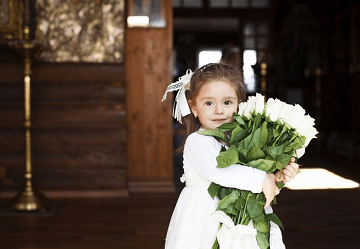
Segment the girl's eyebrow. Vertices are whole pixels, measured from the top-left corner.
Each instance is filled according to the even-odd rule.
[[[222,99],[235,99],[237,98],[232,96],[228,96],[224,98]],[[204,97],[200,100],[213,99],[213,97],[212,97]]]

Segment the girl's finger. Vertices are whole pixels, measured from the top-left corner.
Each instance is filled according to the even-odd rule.
[[[283,174],[288,176],[292,177],[294,174],[292,170],[288,170],[287,168],[284,168],[282,171]]]
[[[287,175],[285,175],[284,178],[284,182],[287,183],[289,182],[294,178]]]
[[[277,186],[275,190],[275,195],[278,195],[280,192],[280,190]]]
[[[292,170],[295,172],[297,172],[299,168],[299,165],[296,163],[292,163],[288,164],[285,168],[289,168],[287,169]]]

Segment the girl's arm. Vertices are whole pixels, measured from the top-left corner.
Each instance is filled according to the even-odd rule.
[[[216,158],[219,154],[221,146],[214,138],[194,133],[187,138],[184,150],[184,168],[191,164],[191,167],[195,168],[198,173],[202,175],[210,181],[225,187],[227,187],[248,190],[254,193],[259,193],[263,191],[263,184],[266,176],[266,172],[250,167],[237,164],[232,165],[226,168],[217,168],[217,163]],[[273,185],[275,185],[275,181],[273,178]],[[267,197],[272,199],[274,197]],[[272,189],[270,192],[274,192]]]

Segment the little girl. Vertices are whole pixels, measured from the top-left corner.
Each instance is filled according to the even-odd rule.
[[[233,122],[233,113],[237,111],[239,103],[245,100],[246,96],[241,74],[231,66],[220,63],[213,63],[204,66],[192,73],[188,70],[187,74],[168,87],[163,99],[165,99],[168,91],[179,90],[175,100],[177,105],[174,109],[174,116],[185,125],[187,136],[183,149],[183,160],[184,174],[181,178],[182,182],[186,181],[186,185],[179,197],[170,222],[166,238],[165,249],[211,249],[216,238],[220,223],[212,214],[216,211],[218,199],[212,199],[207,190],[212,181],[226,187],[247,190],[257,193],[263,192],[266,198],[265,207],[268,214],[272,212],[270,204],[274,197],[280,191],[276,186],[276,181],[289,182],[296,174],[299,166],[295,163],[294,159],[280,172],[276,174],[267,174],[263,171],[243,165],[232,165],[226,168],[217,168],[216,158],[223,144],[212,137],[199,134],[199,130],[215,129],[224,123]],[[285,248],[282,242],[280,229],[272,222],[271,229],[280,233],[280,242],[272,243],[272,233],[270,232],[271,249]],[[258,249],[254,233],[245,243],[242,248],[253,249]],[[253,228],[252,222],[248,225]]]

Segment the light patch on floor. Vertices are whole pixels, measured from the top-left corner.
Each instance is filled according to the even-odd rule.
[[[285,185],[288,188],[294,190],[300,190],[323,189],[336,189],[355,188],[359,188],[359,183],[342,177],[331,172],[325,169],[319,168],[314,168],[308,169],[304,168],[300,168],[301,172],[290,182]]]

